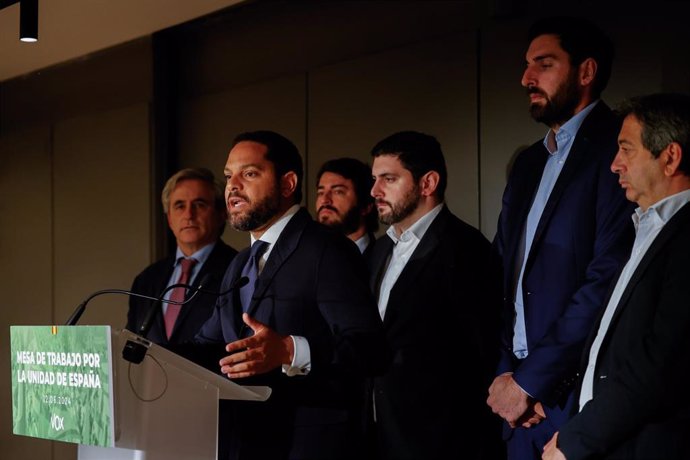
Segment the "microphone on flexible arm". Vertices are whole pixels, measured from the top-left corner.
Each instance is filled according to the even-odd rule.
[[[243,276],[237,279],[226,291],[220,292],[215,292],[203,288],[208,285],[213,278],[213,274],[207,273],[202,279],[197,287],[193,287],[182,283],[174,284],[167,287],[159,296],[156,300],[164,303],[177,304],[181,305],[191,301],[194,296],[199,292],[212,295],[217,297],[228,294],[234,290],[245,286],[249,281],[248,276]],[[166,293],[178,287],[195,290],[191,297],[182,302],[162,300]],[[142,337],[146,337],[152,325],[158,309],[157,305],[154,304],[149,310],[136,333]]]
[[[192,300],[200,291],[209,293],[211,292],[202,290],[203,285],[207,284],[211,277],[210,273],[203,278],[197,288],[186,284],[175,284],[170,286],[163,291],[160,296],[154,297],[134,292],[121,289],[106,289],[94,292],[78,305],[75,310],[65,323],[65,325],[71,326],[76,324],[84,312],[89,301],[98,296],[104,294],[122,294],[130,296],[138,297],[156,301],[164,301],[171,304],[182,305]],[[162,297],[167,291],[177,287],[184,287],[188,289],[194,290],[193,294],[188,298],[181,302],[177,301],[165,301]]]
[[[158,302],[171,304],[182,305],[189,302],[200,292],[212,295],[217,297],[228,294],[234,290],[242,287],[250,281],[245,275],[237,279],[227,290],[220,292],[215,292],[203,288],[208,285],[214,276],[207,272],[196,287],[181,283],[171,285],[162,291],[158,298],[142,296],[156,301],[150,308],[136,333],[143,339],[145,338],[153,324],[154,319],[159,308]],[[138,364],[142,361],[150,344],[147,340],[143,340],[136,342],[128,340],[122,352],[124,359],[133,363]],[[182,287],[189,290],[194,290],[193,294],[188,298],[181,302],[168,300],[163,299],[167,292],[179,287]]]
[[[178,305],[182,305],[190,301],[200,292],[216,294],[205,290],[202,288],[209,284],[213,277],[211,273],[206,273],[202,278],[197,287],[193,287],[183,283],[179,283],[173,284],[164,289],[158,297],[155,302],[148,311],[141,324],[136,332],[138,335],[145,338],[151,328],[158,309],[158,302]],[[190,290],[194,290],[193,294],[182,302],[168,300],[164,300],[164,296],[170,291],[180,287]]]

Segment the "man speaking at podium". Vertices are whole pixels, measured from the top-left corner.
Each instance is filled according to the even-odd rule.
[[[385,339],[375,302],[367,287],[364,263],[355,245],[344,236],[313,221],[306,209],[300,207],[303,172],[300,154],[292,142],[275,132],[257,131],[240,134],[234,141],[225,166],[225,197],[231,226],[237,230],[250,232],[252,246],[239,253],[228,268],[220,290],[226,290],[244,276],[250,280],[246,285],[218,298],[212,317],[197,334],[197,342],[227,344],[225,356],[220,360],[220,371],[241,385],[268,385],[273,389],[270,399],[263,403],[234,401],[221,407],[228,411],[222,416],[230,426],[220,443],[229,449],[229,455],[221,458],[244,459],[319,459],[358,458],[360,409],[363,399],[363,378],[382,371],[389,359]]]

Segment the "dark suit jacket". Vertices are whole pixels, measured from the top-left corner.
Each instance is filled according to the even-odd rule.
[[[517,382],[527,392],[546,405],[547,416],[556,428],[569,416],[569,408],[561,408],[572,392],[582,348],[603,301],[612,278],[625,261],[632,243],[633,230],[630,218],[633,208],[616,181],[618,177],[610,171],[610,165],[616,153],[620,121],[603,102],[599,102],[582,124],[538,224],[523,276],[523,295],[529,356],[517,364],[512,351],[514,313],[514,289],[519,273],[519,246],[533,198],[538,188],[548,153],[541,140],[521,153],[515,162],[506,187],[494,245],[503,260],[505,303],[503,345],[497,374],[512,371]]]
[[[192,301],[182,306],[170,340],[166,336],[163,316],[160,303],[144,299],[130,296],[128,315],[126,328],[136,333],[151,307],[158,309],[147,338],[153,342],[163,346],[191,341],[204,323],[211,315],[217,298],[209,294],[199,293]],[[134,292],[157,297],[167,286],[174,267],[174,255],[154,263],[148,267],[135,278],[131,290]],[[219,240],[198,273],[192,285],[196,287],[206,274],[212,274],[211,278],[205,288],[218,293],[221,281],[229,264],[237,253],[234,249]]]
[[[457,218],[444,206],[419,243],[391,290],[383,323],[393,354],[393,361],[388,371],[371,382],[375,399],[376,423],[371,425],[378,442],[377,458],[404,459],[498,459],[501,444],[499,420],[493,416],[485,402],[487,388],[492,379],[498,354],[498,337],[500,304],[500,273],[492,255],[490,243],[479,231]],[[371,260],[371,288],[377,293],[394,245],[390,237],[384,236],[376,241]]]
[[[358,413],[345,410],[363,403],[363,377],[379,371],[387,364],[388,355],[381,323],[375,304],[366,284],[366,268],[356,246],[344,236],[313,221],[304,207],[291,219],[279,237],[260,275],[248,313],[280,334],[302,336],[308,340],[311,354],[311,372],[306,376],[288,377],[279,370],[253,378],[236,380],[241,384],[259,384],[271,386],[273,393],[265,403],[248,403],[236,402],[227,408],[233,412],[234,424],[229,431],[231,458],[294,458],[317,459],[348,458],[357,444],[357,438],[342,431],[342,427],[353,427],[344,417],[357,417]],[[242,323],[238,292],[218,298],[213,315],[198,334],[197,341],[203,343],[228,343],[251,334],[251,330]],[[223,282],[223,290],[238,279],[249,254],[248,248],[240,253],[229,267]]]
[[[634,272],[621,297],[597,357],[594,378],[593,399],[586,404],[581,412],[562,427],[558,444],[569,460],[596,458],[637,460],[662,459],[666,460],[688,458],[687,441],[690,436],[690,401],[687,396],[687,387],[690,380],[690,221],[690,204],[686,204],[667,223],[656,238]],[[590,347],[598,329],[598,321],[583,355],[583,365],[587,364]]]

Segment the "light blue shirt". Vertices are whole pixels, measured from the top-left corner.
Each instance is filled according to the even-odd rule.
[[[186,284],[192,284],[197,276],[206,260],[207,260],[216,244],[215,240],[214,242],[200,249],[189,257],[195,259],[197,262],[192,268],[189,278]],[[180,276],[181,272],[181,267],[180,260],[186,257],[178,246],[176,253],[174,264],[174,269],[166,287],[168,287],[176,283]],[[165,294],[164,299],[168,301],[172,293],[172,289]],[[164,315],[168,304],[163,301],[162,305]]]
[[[588,363],[583,380],[579,403],[580,411],[593,396],[593,385],[596,363],[599,351],[619,302],[622,295],[638,265],[664,226],[675,214],[679,210],[690,201],[690,189],[673,195],[659,201],[644,211],[638,207],[632,217],[636,232],[636,236],[630,257],[623,269],[612,293],[599,326],[595,339],[590,350]]]
[[[355,243],[359,249],[360,253],[364,253],[371,241],[371,238],[368,233],[365,233],[364,235],[355,241]]]
[[[527,344],[523,292],[523,276],[526,262],[530,252],[536,230],[541,217],[550,195],[567,159],[576,136],[584,120],[598,102],[597,100],[586,107],[561,126],[557,133],[549,129],[543,143],[549,154],[541,179],[540,183],[529,212],[524,231],[524,251],[516,290],[514,307],[516,312],[513,341],[513,352],[517,358],[524,359],[529,353]],[[555,137],[557,147],[552,152],[549,148],[549,139]]]

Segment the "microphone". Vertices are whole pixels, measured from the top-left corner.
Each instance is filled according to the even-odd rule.
[[[190,301],[199,292],[219,296],[227,294],[234,290],[242,287],[250,281],[246,275],[239,278],[226,290],[221,292],[214,292],[203,288],[212,278],[212,274],[206,274],[202,279],[197,287],[193,287],[185,284],[180,283],[169,286],[162,292],[158,298],[150,298],[155,301],[182,305]],[[149,341],[139,342],[128,340],[122,352],[123,358],[131,363],[138,364],[142,362],[147,350],[150,345]],[[164,295],[170,290],[178,287],[196,290],[190,297],[183,302],[167,301],[163,299]],[[137,333],[140,337],[145,338],[149,331],[153,323],[153,319],[158,311],[158,304],[154,303],[147,313]]]
[[[84,312],[88,303],[92,299],[103,294],[121,294],[143,298],[156,301],[164,302],[172,304],[181,305],[185,304],[192,300],[197,294],[198,292],[215,293],[202,289],[203,285],[207,284],[211,277],[208,273],[202,280],[197,288],[189,285],[179,283],[170,286],[163,291],[160,296],[154,297],[134,292],[121,289],[106,289],[94,292],[78,305],[75,310],[65,323],[65,325],[71,326],[76,324]],[[181,302],[177,301],[165,301],[162,298],[167,291],[179,287],[185,287],[183,288],[194,290],[194,293],[188,298]]]
[[[193,287],[188,285],[179,283],[168,286],[165,290],[163,290],[157,299],[152,299],[165,303],[177,304],[181,305],[191,301],[194,296],[200,292],[218,297],[229,293],[234,290],[245,286],[249,281],[248,276],[243,276],[237,279],[226,291],[220,292],[215,292],[203,288],[209,284],[213,277],[209,272],[202,279],[197,287]],[[162,299],[167,292],[178,287],[196,290],[191,296],[183,302],[167,301]],[[137,332],[139,336],[146,337],[152,325],[158,309],[158,305],[154,304],[148,311]]]
[[[210,283],[213,277],[210,273],[206,273],[202,278],[197,287],[193,287],[189,285],[181,283],[177,283],[169,286],[162,291],[158,298],[154,298],[157,302],[153,304],[148,311],[137,332],[136,333],[145,338],[153,324],[153,321],[158,310],[158,302],[171,304],[182,305],[192,300],[198,292],[214,293],[204,290],[203,287]],[[165,293],[180,287],[187,289],[193,289],[194,293],[182,302],[164,300]]]

